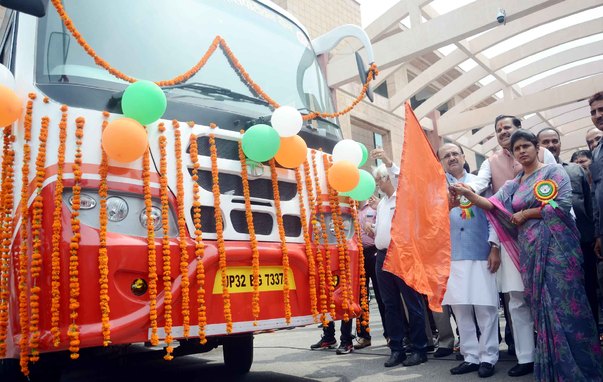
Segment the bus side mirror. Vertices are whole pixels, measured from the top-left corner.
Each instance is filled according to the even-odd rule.
[[[355,54],[356,61],[361,83],[364,84],[366,83],[368,76],[368,72],[365,66],[362,58],[360,54],[356,51]],[[374,101],[372,85],[371,87],[370,83],[367,88],[366,95],[368,99],[372,102]]]
[[[48,4],[48,0],[0,0],[0,5],[5,7],[16,11],[25,13],[33,16],[40,17],[45,17]]]

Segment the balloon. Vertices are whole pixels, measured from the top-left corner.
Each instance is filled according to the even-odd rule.
[[[281,106],[274,111],[271,118],[272,127],[276,130],[281,137],[288,137],[296,135],[302,129],[303,119],[301,113],[293,107],[289,106]]]
[[[357,142],[360,147],[362,151],[362,158],[358,167],[362,167],[366,162],[368,158],[369,153],[367,148],[363,143]]]
[[[355,200],[359,201],[363,201],[368,200],[375,191],[376,187],[376,183],[374,177],[368,172],[364,170],[360,169],[358,174],[360,175],[358,185],[354,189],[347,193],[347,196]]]
[[[119,162],[126,163],[131,162],[140,158],[148,147],[147,133],[145,129],[140,123],[133,119],[127,118],[120,118],[109,123],[102,133],[102,146],[109,158]]]
[[[304,162],[307,156],[307,146],[304,140],[298,134],[291,137],[280,137],[280,147],[275,156],[277,162],[284,167],[289,168],[296,168]]]
[[[328,171],[328,180],[331,187],[340,192],[345,192],[353,190],[357,185],[359,181],[359,171],[355,164],[347,161],[340,161],[335,163],[334,163]]]
[[[353,163],[355,166],[359,166],[361,162],[363,156],[361,147],[359,145],[356,141],[349,139],[345,139],[338,142],[334,147],[332,155],[333,159],[333,162],[346,161]]]
[[[242,138],[242,149],[246,156],[251,159],[258,162],[263,162],[272,158],[273,158],[278,151],[281,144],[279,135],[272,127],[264,124],[259,124],[251,127],[245,132]]]
[[[22,115],[23,106],[21,101],[15,92],[11,89],[3,85],[0,85],[0,128],[11,124],[17,120]]]
[[[141,125],[147,125],[156,121],[164,114],[167,106],[167,102],[166,97],[163,91],[158,85],[153,82],[144,80],[140,80],[127,87],[123,95],[121,103],[124,116],[137,120]]]
[[[16,86],[16,84],[14,76],[12,72],[5,66],[1,64],[0,65],[0,85],[6,86],[10,89],[14,90]]]

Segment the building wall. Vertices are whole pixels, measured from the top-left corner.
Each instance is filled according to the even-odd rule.
[[[357,105],[350,113],[340,117],[339,122],[345,138],[350,138],[363,143],[370,150],[374,148],[374,133],[382,134],[384,139],[383,147],[393,159],[395,163],[399,163],[402,146],[404,119],[387,111],[387,99],[375,94],[375,104],[366,99]],[[315,38],[341,25],[348,24],[361,25],[360,6],[356,0],[272,0],[277,4],[291,13],[306,27],[311,39]],[[358,95],[362,87],[359,81],[345,86],[345,90],[339,89],[335,90],[336,109],[341,110],[350,105]],[[331,54],[333,55],[352,55],[355,50],[350,47],[348,39],[344,39]],[[373,161],[368,161],[364,168],[370,171],[370,166],[377,164]]]

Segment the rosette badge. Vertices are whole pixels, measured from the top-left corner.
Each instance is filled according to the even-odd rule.
[[[465,196],[461,196],[459,200],[459,204],[461,209],[461,218],[465,220],[469,220],[475,216],[473,211],[471,207],[473,206],[473,203],[466,198]]]
[[[534,185],[534,194],[537,200],[541,201],[543,208],[546,204],[550,204],[553,208],[557,208],[558,206],[554,199],[555,199],[558,193],[558,186],[555,181],[551,180],[541,180]]]

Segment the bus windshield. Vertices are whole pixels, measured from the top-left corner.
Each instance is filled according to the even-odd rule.
[[[155,0],[115,0],[93,1],[64,0],[63,5],[72,22],[92,49],[112,66],[131,77],[155,81],[171,79],[187,71],[197,63],[218,35],[224,39],[246,72],[276,102],[303,110],[333,112],[328,88],[318,65],[316,56],[306,35],[294,22],[267,6],[253,0],[179,0],[175,1]],[[58,84],[65,83],[112,91],[122,91],[127,84],[96,64],[65,28],[55,9],[49,6],[48,15],[40,21],[38,33],[37,82],[41,84]],[[266,116],[271,110],[240,77],[223,51],[218,48],[200,71],[188,80],[194,86],[176,86],[165,90],[169,102],[179,102],[227,110],[236,106],[236,110],[251,117]]]

